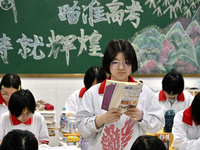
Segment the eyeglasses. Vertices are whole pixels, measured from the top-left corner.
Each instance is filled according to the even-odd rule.
[[[114,69],[118,69],[120,66],[121,63],[125,69],[128,68],[130,68],[132,65],[132,63],[128,61],[123,62],[113,61],[111,63],[111,67]]]
[[[13,91],[13,89],[9,90],[4,90],[3,92],[3,88],[1,91],[0,89],[0,93],[3,98],[7,98],[11,97],[12,94],[16,91],[18,91],[14,89]]]
[[[7,98],[11,96],[13,94],[6,93],[5,95],[4,92],[0,91],[2,97]]]
[[[17,118],[20,119],[27,117],[28,118],[30,118],[33,114],[34,113],[29,113],[31,114],[21,115]]]
[[[1,92],[1,96],[5,98],[8,98],[10,96],[7,94],[2,94]]]

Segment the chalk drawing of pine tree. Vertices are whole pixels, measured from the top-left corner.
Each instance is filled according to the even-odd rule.
[[[172,18],[177,18],[177,13],[180,13],[187,18],[191,18],[196,11],[199,6],[200,2],[200,0],[157,0],[146,0],[145,5],[148,5],[150,9],[154,9],[153,14],[155,14],[159,17],[165,15],[167,15],[169,12],[169,16],[172,20]]]

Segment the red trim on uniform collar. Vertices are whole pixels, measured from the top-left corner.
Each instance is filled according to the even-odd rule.
[[[87,90],[87,89],[88,88],[85,87],[81,88],[81,89],[79,93],[79,97],[82,98],[84,94]]]
[[[42,141],[38,141],[43,144],[47,144],[48,146],[49,141],[44,140],[40,140]]]
[[[191,105],[189,108],[185,109],[183,113],[183,117],[182,122],[183,122],[191,126],[192,126],[193,118],[192,120],[191,111]],[[194,122],[197,127],[198,125],[198,124]]]
[[[12,125],[18,125],[22,123],[14,116],[10,113],[10,120]],[[24,123],[24,124],[29,125],[32,123],[32,117],[31,117],[25,122]]]
[[[1,106],[3,103],[7,106],[8,106],[4,99],[3,98],[0,92],[0,102]]]
[[[99,89],[99,94],[104,94],[105,84],[106,86],[106,80],[110,79],[109,78],[109,77],[102,82],[101,83]]]
[[[162,89],[159,93],[159,101],[166,101],[167,98],[166,97],[163,90]]]
[[[184,101],[185,99],[183,92],[179,95],[178,94],[177,101]]]
[[[106,86],[106,80],[110,80],[111,76],[108,77],[108,78],[103,81],[100,85],[99,90],[99,94],[104,94],[105,84]],[[127,82],[133,82],[137,83],[137,81],[135,81],[130,75],[129,77],[129,81]]]
[[[159,93],[159,101],[166,101],[167,99],[166,95],[165,95],[163,90],[162,89]],[[184,101],[185,100],[183,92],[179,95],[178,94],[177,101]]]

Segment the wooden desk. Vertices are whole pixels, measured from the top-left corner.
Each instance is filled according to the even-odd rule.
[[[200,89],[192,89],[194,90],[190,89],[185,89],[188,91],[195,97],[200,91]]]
[[[82,136],[78,133],[72,133],[74,134],[67,133],[63,133],[63,136],[66,137],[71,136],[75,136],[79,137]]]
[[[159,138],[160,135],[169,135],[169,150],[173,150],[171,147],[173,140],[173,134],[172,133],[164,132],[162,128],[161,130],[156,133],[157,134],[151,134],[147,133],[145,134],[155,136]]]

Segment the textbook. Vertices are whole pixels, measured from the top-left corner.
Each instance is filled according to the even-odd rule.
[[[127,106],[136,107],[140,94],[142,90],[143,82],[142,80],[138,80],[140,81],[136,83],[134,82],[123,82],[111,80],[107,80],[106,82],[104,94],[101,108],[105,110],[108,110],[112,108],[117,108],[122,109],[122,112],[125,112]]]

